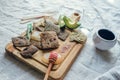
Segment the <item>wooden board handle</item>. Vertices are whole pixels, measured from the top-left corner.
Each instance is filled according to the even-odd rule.
[[[48,80],[48,77],[51,70],[53,64],[51,63],[50,63],[47,70],[46,74],[44,78],[44,80]]]

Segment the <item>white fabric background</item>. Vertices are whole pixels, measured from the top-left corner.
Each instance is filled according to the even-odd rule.
[[[27,80],[25,79],[34,80],[38,80],[38,79],[42,80],[44,76],[43,74],[38,72],[34,70],[30,67],[9,56],[5,54],[5,46],[10,40],[11,42],[11,37],[17,36],[18,35],[26,29],[26,24],[20,24],[20,18],[29,16],[33,16],[45,14],[51,14],[55,16],[57,18],[59,14],[64,14],[69,15],[73,12],[79,12],[81,15],[81,20],[82,26],[80,26],[86,28],[90,31],[88,34],[88,39],[83,49],[72,66],[70,70],[64,79],[67,80],[116,80],[120,80],[120,52],[120,45],[117,43],[113,48],[108,51],[100,51],[95,48],[92,39],[92,37],[94,33],[97,29],[104,28],[108,28],[114,32],[117,37],[120,33],[120,0],[0,0],[0,80]]]

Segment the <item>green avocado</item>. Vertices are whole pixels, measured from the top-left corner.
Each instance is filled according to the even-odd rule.
[[[63,17],[65,16],[61,15],[60,14],[58,21],[60,28],[61,28],[65,26],[64,20],[63,22]]]
[[[64,22],[67,27],[71,29],[75,29],[79,27],[81,24],[78,22],[73,21],[69,18],[66,16],[64,16],[63,19]]]

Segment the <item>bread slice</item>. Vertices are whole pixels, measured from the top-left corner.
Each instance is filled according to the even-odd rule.
[[[23,56],[25,58],[31,58],[33,54],[35,54],[38,50],[38,48],[32,45],[31,45],[27,47],[22,51],[20,52],[21,56]]]
[[[12,40],[14,46],[17,47],[23,47],[31,45],[30,44],[29,40],[25,37],[21,36],[17,36],[19,37],[13,37]]]
[[[66,40],[66,39],[69,35],[70,34],[66,31],[60,31],[59,35],[58,33],[58,38],[64,41]]]
[[[51,21],[46,20],[45,23],[45,27],[44,31],[55,31],[58,35],[60,31],[60,27],[57,25],[56,25]]]
[[[56,32],[52,31],[45,31],[47,32],[43,32],[40,34],[41,40],[41,48],[44,49],[56,48],[60,47],[59,46],[58,38]]]

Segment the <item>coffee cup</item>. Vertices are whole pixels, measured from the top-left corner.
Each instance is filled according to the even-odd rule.
[[[116,44],[117,40],[117,39],[115,35],[111,30],[107,29],[100,29],[96,31],[93,36],[93,41],[95,45],[95,47],[101,50],[109,50],[110,49]]]

